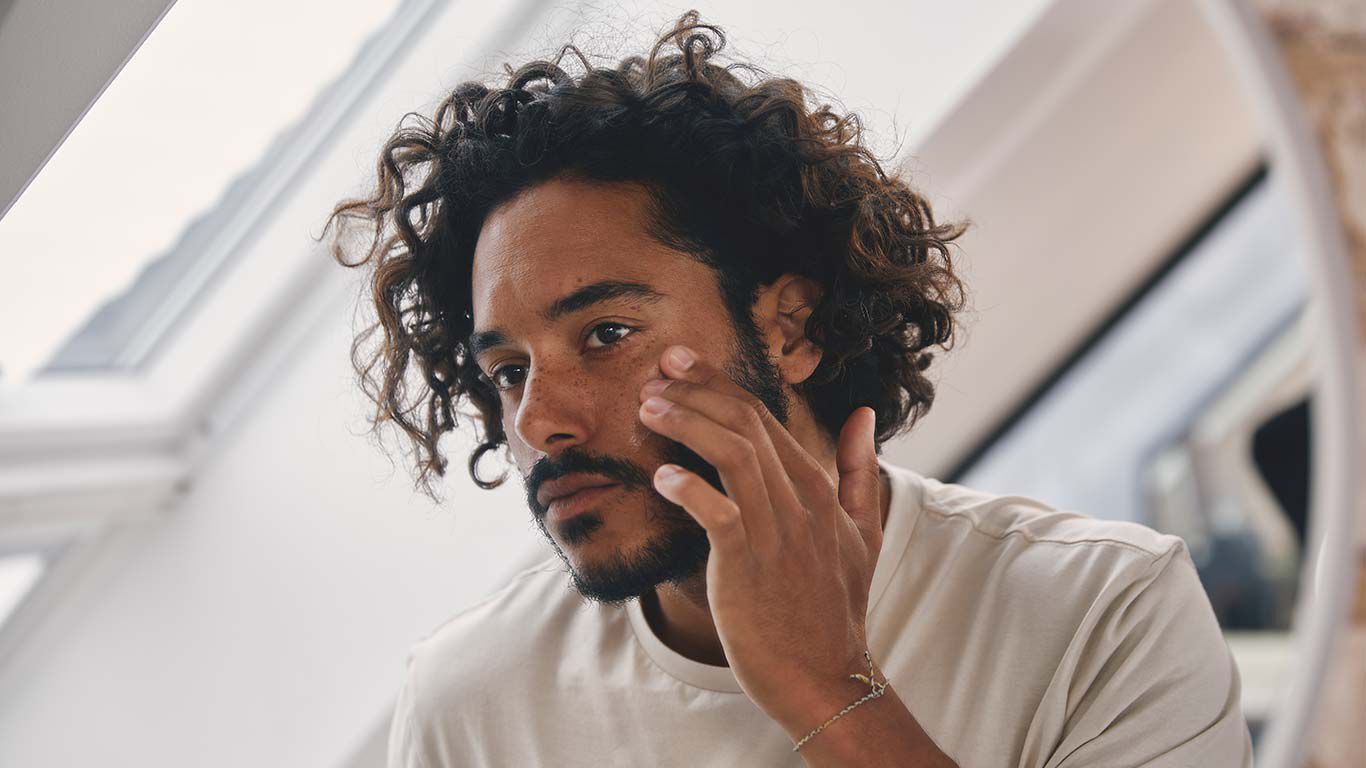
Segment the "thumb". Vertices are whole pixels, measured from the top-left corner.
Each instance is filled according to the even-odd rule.
[[[836,460],[839,477],[838,497],[841,505],[867,537],[881,532],[881,488],[875,443],[876,416],[874,410],[865,406],[855,410],[846,421],[840,432]]]

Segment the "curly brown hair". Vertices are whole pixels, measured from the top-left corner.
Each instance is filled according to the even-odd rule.
[[[889,177],[865,144],[860,119],[825,106],[808,109],[809,88],[791,79],[770,77],[751,63],[713,64],[726,42],[722,30],[689,11],[656,40],[648,56],[625,57],[613,68],[594,68],[576,46],[565,45],[553,61],[535,60],[508,72],[504,88],[469,81],[456,87],[430,118],[409,112],[382,148],[374,193],[337,204],[323,232],[356,219],[374,232],[359,260],[348,260],[339,230],[332,253],[346,267],[370,265],[369,288],[378,319],[356,336],[351,355],[362,388],[375,404],[373,432],[391,423],[403,431],[416,459],[415,482],[434,498],[434,476],[444,476],[447,463],[437,443],[457,426],[457,403],[464,397],[474,404],[483,433],[469,459],[469,476],[483,489],[501,486],[478,477],[479,458],[506,443],[499,394],[472,360],[467,343],[473,329],[471,278],[475,242],[488,213],[530,186],[554,178],[637,182],[649,189],[652,236],[713,268],[732,321],[747,322],[759,289],[786,273],[798,273],[820,282],[824,292],[806,322],[806,333],[824,352],[819,366],[799,390],[833,443],[852,410],[865,405],[876,412],[876,445],[912,427],[934,401],[934,386],[924,373],[933,359],[928,346],[950,347],[966,291],[950,260],[949,247],[966,225],[936,223],[928,202],[896,175]],[[571,51],[584,69],[575,77],[559,65]]]

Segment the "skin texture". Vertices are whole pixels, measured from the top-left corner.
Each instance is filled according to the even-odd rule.
[[[877,469],[872,409],[856,409],[833,446],[793,388],[814,372],[822,354],[804,335],[804,322],[821,286],[796,274],[783,275],[762,290],[753,308],[757,349],[747,349],[724,307],[711,269],[650,239],[646,229],[646,191],[635,185],[554,180],[532,187],[488,216],[476,246],[471,282],[476,333],[498,328],[505,340],[478,354],[478,362],[501,391],[508,446],[525,484],[533,516],[577,579],[635,562],[661,543],[706,539],[705,559],[665,558],[687,564],[687,573],[640,590],[644,610],[660,639],[681,654],[703,663],[730,666],[747,696],[796,741],[881,679],[879,698],[860,707],[806,745],[801,755],[809,766],[951,766],[878,669],[860,683],[849,676],[865,673],[867,598],[888,510],[889,482]],[[536,496],[540,483],[567,470],[597,470],[622,484],[574,519],[548,522]],[[540,314],[560,297],[604,278],[644,283],[665,296],[647,302],[627,297],[584,307],[548,324]],[[697,361],[681,368],[670,354],[686,349]],[[683,468],[672,476],[659,470],[672,464]]]

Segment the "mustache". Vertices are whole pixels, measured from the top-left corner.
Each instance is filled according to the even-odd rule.
[[[621,483],[628,489],[642,488],[654,493],[652,474],[633,461],[568,448],[554,460],[546,459],[535,464],[524,482],[529,506],[540,519],[549,511],[538,502],[538,491],[545,482],[576,473],[596,474]],[[718,471],[701,456],[684,444],[666,439],[663,450],[663,462],[676,464],[700,476],[724,495],[725,490]]]
[[[650,477],[635,463],[607,456],[595,455],[582,451],[569,449],[554,460],[546,459],[536,463],[524,481],[529,505],[541,517],[548,511],[537,500],[539,489],[545,482],[576,473],[598,474],[621,483],[628,488],[636,488],[649,485]]]

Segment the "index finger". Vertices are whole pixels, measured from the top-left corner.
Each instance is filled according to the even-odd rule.
[[[667,349],[662,357],[661,369],[670,377],[710,387],[748,403],[758,414],[784,467],[808,509],[826,509],[829,501],[838,499],[835,483],[827,472],[776,418],[766,405],[751,392],[737,384],[722,370],[702,360],[686,347],[674,346]],[[693,360],[689,366],[673,356],[679,351]]]

